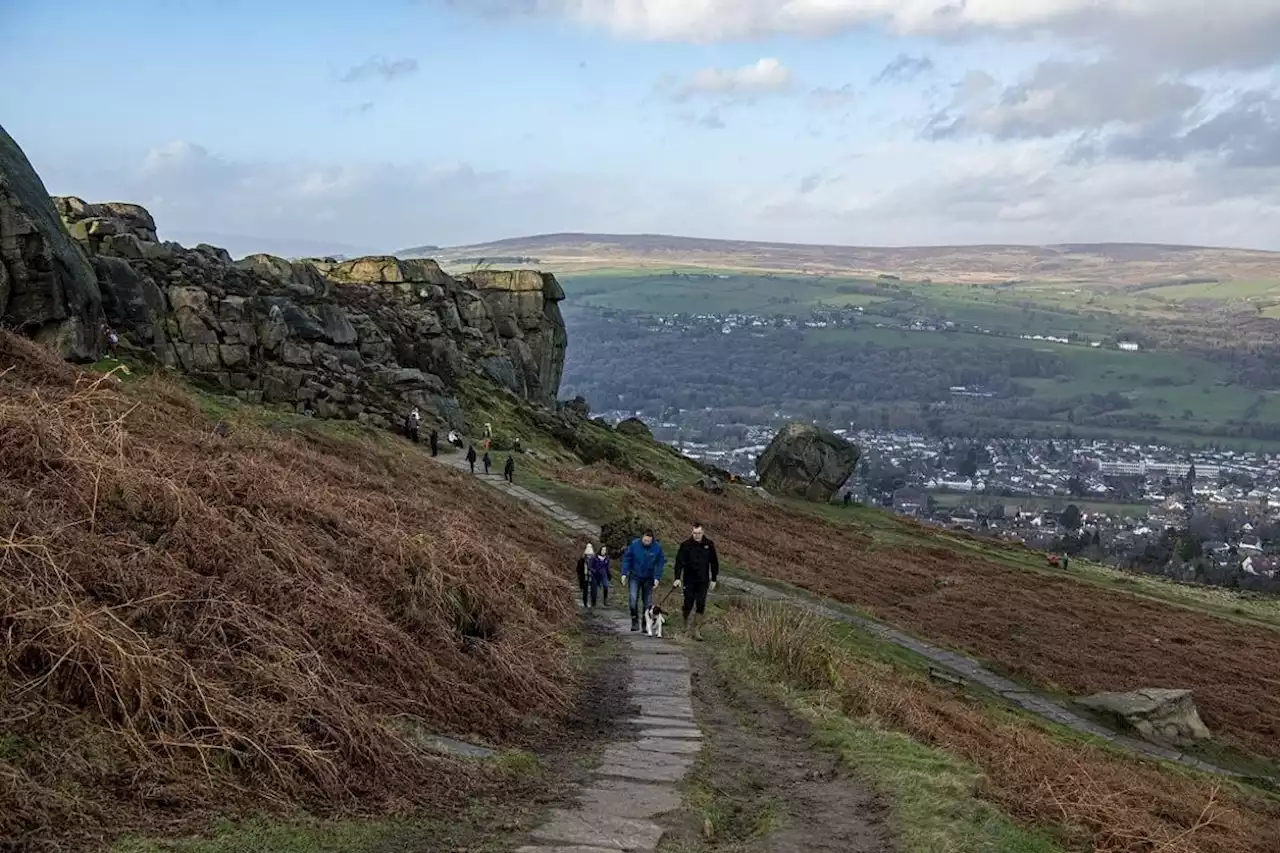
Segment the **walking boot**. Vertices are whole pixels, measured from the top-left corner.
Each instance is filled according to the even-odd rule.
[[[639,631],[639,621],[637,613],[634,609],[631,612],[631,625],[630,629],[633,633]]]
[[[688,621],[689,630],[692,637],[695,641],[702,641],[703,637],[698,626],[700,615],[695,612],[690,614]]]

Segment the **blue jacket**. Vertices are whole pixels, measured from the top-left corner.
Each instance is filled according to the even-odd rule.
[[[621,574],[640,580],[649,580],[660,581],[665,567],[666,558],[660,543],[655,539],[647,549],[643,544],[642,540],[638,538],[631,543],[623,554]]]

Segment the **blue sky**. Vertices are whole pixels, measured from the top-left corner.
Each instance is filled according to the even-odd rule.
[[[0,77],[25,83],[0,90],[0,121],[25,149],[52,193],[142,202],[171,237],[267,247],[391,249],[421,243],[452,245],[558,230],[680,233],[694,236],[867,244],[1136,240],[1280,247],[1280,107],[1275,100],[1280,47],[1280,4],[1259,0],[1073,0],[908,0],[894,5],[875,0],[376,0],[295,4],[269,0],[119,0],[109,8],[82,0],[0,2]]]

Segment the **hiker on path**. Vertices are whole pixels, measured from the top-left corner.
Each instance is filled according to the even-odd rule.
[[[645,530],[641,538],[632,541],[622,556],[621,581],[628,585],[629,601],[632,631],[639,631],[640,612],[637,608],[638,602],[643,604],[643,610],[647,610],[653,605],[652,595],[655,585],[660,582],[665,565],[666,557],[660,544],[656,539],[652,530]]]
[[[592,608],[596,606],[598,593],[602,594],[603,605],[607,607],[610,582],[610,560],[607,547],[602,545],[599,552],[590,562],[590,603]]]
[[[678,550],[674,566],[674,587],[685,589],[682,611],[685,627],[696,641],[702,639],[697,623],[705,612],[707,593],[715,588],[718,578],[718,557],[715,544],[705,533],[701,523],[694,523],[690,538],[682,542]]]
[[[487,449],[483,455],[482,460],[485,475],[490,475],[492,460]]]
[[[578,591],[582,593],[582,606],[585,611],[587,605],[587,592],[591,584],[591,561],[596,558],[596,549],[592,547],[589,541],[586,548],[578,558]]]
[[[439,448],[439,434],[437,429],[433,428],[429,436],[430,449],[432,457],[437,457]]]
[[[474,446],[469,446],[466,456],[466,460],[469,464],[471,473],[475,474],[475,464],[477,460],[477,455]]]
[[[515,465],[513,456],[508,455],[504,467],[503,476],[506,481],[513,484],[514,482],[514,477]]]
[[[407,434],[415,444],[419,442],[420,434],[421,415],[418,408],[414,407],[412,411],[406,416],[405,427]]]

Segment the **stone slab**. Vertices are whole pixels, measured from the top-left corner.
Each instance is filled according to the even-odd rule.
[[[657,716],[681,718],[692,720],[694,716],[691,700],[686,697],[670,697],[648,696],[642,694],[632,697],[632,704],[637,705],[642,716]]]
[[[700,730],[688,728],[652,728],[640,730],[640,735],[641,739],[648,738],[659,738],[693,740],[701,740],[703,736]]]
[[[602,763],[595,773],[599,776],[611,776],[635,781],[656,782],[677,782],[681,781],[695,762],[692,756],[645,752],[634,749],[629,745],[621,747],[615,745],[606,750]]]
[[[699,731],[695,723],[688,719],[657,716],[638,716],[629,718],[626,722],[640,727],[659,728],[684,729],[695,731]]]
[[[643,737],[630,746],[641,751],[675,755],[679,754],[694,755],[700,752],[702,748],[701,743],[693,740],[686,739],[651,737]]]
[[[549,823],[533,832],[532,836],[535,840],[627,851],[655,849],[663,833],[662,828],[649,820],[626,818],[580,810],[569,811],[556,809],[551,812]]]
[[[596,779],[591,786],[583,791],[580,798],[581,808],[589,814],[600,813],[635,819],[650,818],[679,809],[682,803],[681,797],[674,787],[664,784],[653,784],[634,782],[623,779],[606,777]]]

